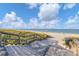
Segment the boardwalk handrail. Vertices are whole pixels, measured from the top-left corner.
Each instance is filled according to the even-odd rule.
[[[13,35],[15,36],[26,37],[24,36],[19,34],[18,36],[18,34],[10,33],[0,31],[1,34]]]

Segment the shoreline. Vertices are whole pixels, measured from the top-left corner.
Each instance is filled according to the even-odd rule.
[[[52,32],[44,32],[32,31],[33,32],[39,33],[43,33],[48,35],[52,37],[51,40],[55,40],[59,43],[57,44],[61,46],[64,48],[71,51],[75,54],[78,53],[76,51],[76,47],[71,47],[73,48],[69,49],[64,45],[64,43],[63,39],[67,37],[71,37],[78,38],[79,40],[79,34],[66,33],[62,33]],[[79,49],[78,47],[78,51],[79,53]]]
[[[53,45],[51,44],[55,42],[52,41],[55,41],[56,42],[58,47],[60,46],[65,49],[74,53],[75,54],[76,54],[75,50],[76,52],[75,47],[70,49],[66,49],[68,48],[64,45],[64,40],[63,39],[67,37],[78,37],[79,39],[79,34],[66,33],[61,32],[63,33],[55,32],[44,32],[38,31],[26,30],[17,30],[15,31],[19,31],[23,32],[21,31],[26,32],[34,32],[40,34],[45,34],[51,37],[47,38],[48,41],[44,42],[46,41],[42,42],[44,41],[40,41],[41,46],[42,45],[44,45],[44,43],[47,44],[49,43],[50,46],[50,44]],[[36,48],[37,46],[37,44],[35,43]],[[39,42],[35,41],[38,43],[39,43]],[[8,45],[7,47],[9,47]],[[34,43],[34,42],[33,41],[33,43]],[[17,46],[16,45],[16,47],[17,47]],[[53,50],[53,47],[52,48]]]
[[[75,37],[75,38],[77,37],[77,38],[79,38],[79,34],[74,34],[74,33],[63,33],[62,31],[60,34],[59,32],[45,32],[43,31],[43,32],[42,31],[33,31],[33,30],[22,30],[22,31],[29,31],[29,32],[43,33],[48,35],[51,36],[52,38],[50,38],[59,42],[59,44],[62,43],[63,39],[67,37]],[[21,30],[20,30],[21,31]]]
[[[43,33],[53,37],[58,37],[58,36],[62,37],[60,36],[65,37],[79,37],[79,34],[70,33],[66,33],[60,32],[61,33],[57,32],[48,32],[36,31],[29,30],[30,32]]]

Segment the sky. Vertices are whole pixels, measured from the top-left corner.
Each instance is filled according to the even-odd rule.
[[[78,3],[74,4],[76,3],[0,3],[0,28],[9,29],[79,29],[79,5]]]

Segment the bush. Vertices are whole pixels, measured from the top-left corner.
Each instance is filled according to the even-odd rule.
[[[27,44],[30,43],[36,40],[42,40],[48,38],[48,35],[43,33],[29,32],[29,31],[19,31],[19,30],[0,30],[2,32],[8,33],[8,34],[5,34],[3,35],[3,34],[0,34],[0,38],[2,38],[4,41],[5,44],[7,45],[7,44],[15,44],[15,45],[20,45],[22,43],[22,45],[26,45],[21,42],[20,41],[24,41],[24,40],[27,41]],[[9,33],[11,33],[9,34]],[[16,35],[16,34],[18,34]],[[19,41],[17,42],[17,41]],[[19,43],[18,42],[19,42]]]

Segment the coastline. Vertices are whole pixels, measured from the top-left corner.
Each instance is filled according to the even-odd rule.
[[[45,31],[41,32],[43,31],[39,31],[27,30],[18,30],[21,31],[26,31],[39,33],[43,33],[48,35],[51,36],[51,39],[58,41],[59,44],[62,44],[63,39],[67,37],[74,37],[77,38],[75,37],[79,38],[79,34],[71,33],[67,33],[59,32],[61,33],[57,32],[43,32]]]
[[[76,56],[76,47],[74,47],[70,49],[67,48],[64,44],[64,40],[63,39],[67,37],[75,37],[76,39],[76,36],[79,40],[79,34],[67,33],[60,32],[62,33],[56,32],[45,32],[39,31],[27,30],[19,30],[19,31],[34,32],[37,33],[42,33],[43,35],[43,33],[48,35],[52,37],[47,39],[50,41],[54,41],[53,40],[57,41],[57,44],[62,47],[70,51],[72,51]],[[79,48],[78,49],[79,51]],[[18,31],[18,30],[17,30],[17,31]]]
[[[63,39],[67,37],[72,37],[79,38],[79,34],[66,33],[62,33],[52,32],[45,32],[35,31],[31,31],[34,32],[39,33],[43,33],[48,35],[51,36],[51,39],[48,40],[55,40],[59,43],[57,44],[68,50],[73,52],[75,55],[77,52],[76,51],[76,47],[74,47],[70,49],[66,48],[66,45],[65,47]],[[79,47],[78,49],[78,53],[79,53]]]
[[[65,37],[70,37],[71,36],[79,37],[79,35],[78,34],[58,33],[57,32],[41,32],[41,31],[31,31],[31,30],[16,30],[16,31],[23,31],[23,32],[34,32],[39,34],[45,34],[49,36],[49,38],[46,38],[46,40],[41,40],[41,41],[35,41],[30,44],[30,45],[27,45],[27,46],[5,46],[9,54],[9,55],[12,54],[12,55],[20,55],[21,54],[21,55],[26,55],[27,54],[27,55],[64,55],[65,54],[65,55],[76,55],[75,49],[68,49],[65,47],[65,45],[63,45],[64,42],[63,42],[63,38],[65,38]],[[8,49],[10,49],[12,51],[13,50],[13,53],[9,53],[9,50]],[[24,51],[22,51],[22,53],[19,54],[19,53],[22,49],[24,49]],[[38,50],[41,50],[39,52],[37,52]],[[27,53],[28,50],[30,54]],[[17,54],[14,53],[14,50]],[[54,47],[56,50],[54,51]],[[24,52],[26,48],[26,52]],[[15,50],[14,47],[15,47]],[[16,49],[17,49],[17,52]],[[36,49],[36,52],[35,49]],[[58,53],[55,53],[58,52]],[[26,53],[26,54],[23,53]],[[56,50],[58,50],[56,51]],[[34,52],[32,53],[32,52]],[[43,52],[41,53],[41,52]],[[30,36],[29,36],[30,37]],[[20,48],[19,47],[20,47]],[[65,53],[66,52],[66,53]],[[53,54],[54,53],[54,54]]]
[[[75,37],[79,38],[79,34],[71,33],[67,33],[59,32],[61,33],[57,32],[45,32],[43,31],[44,32],[40,31],[26,30],[19,30],[20,31],[26,31],[31,32],[42,33],[46,34],[52,37],[52,40],[54,37],[54,40],[61,42],[63,38],[64,39],[66,37]],[[17,31],[18,31],[18,30],[17,30]]]

